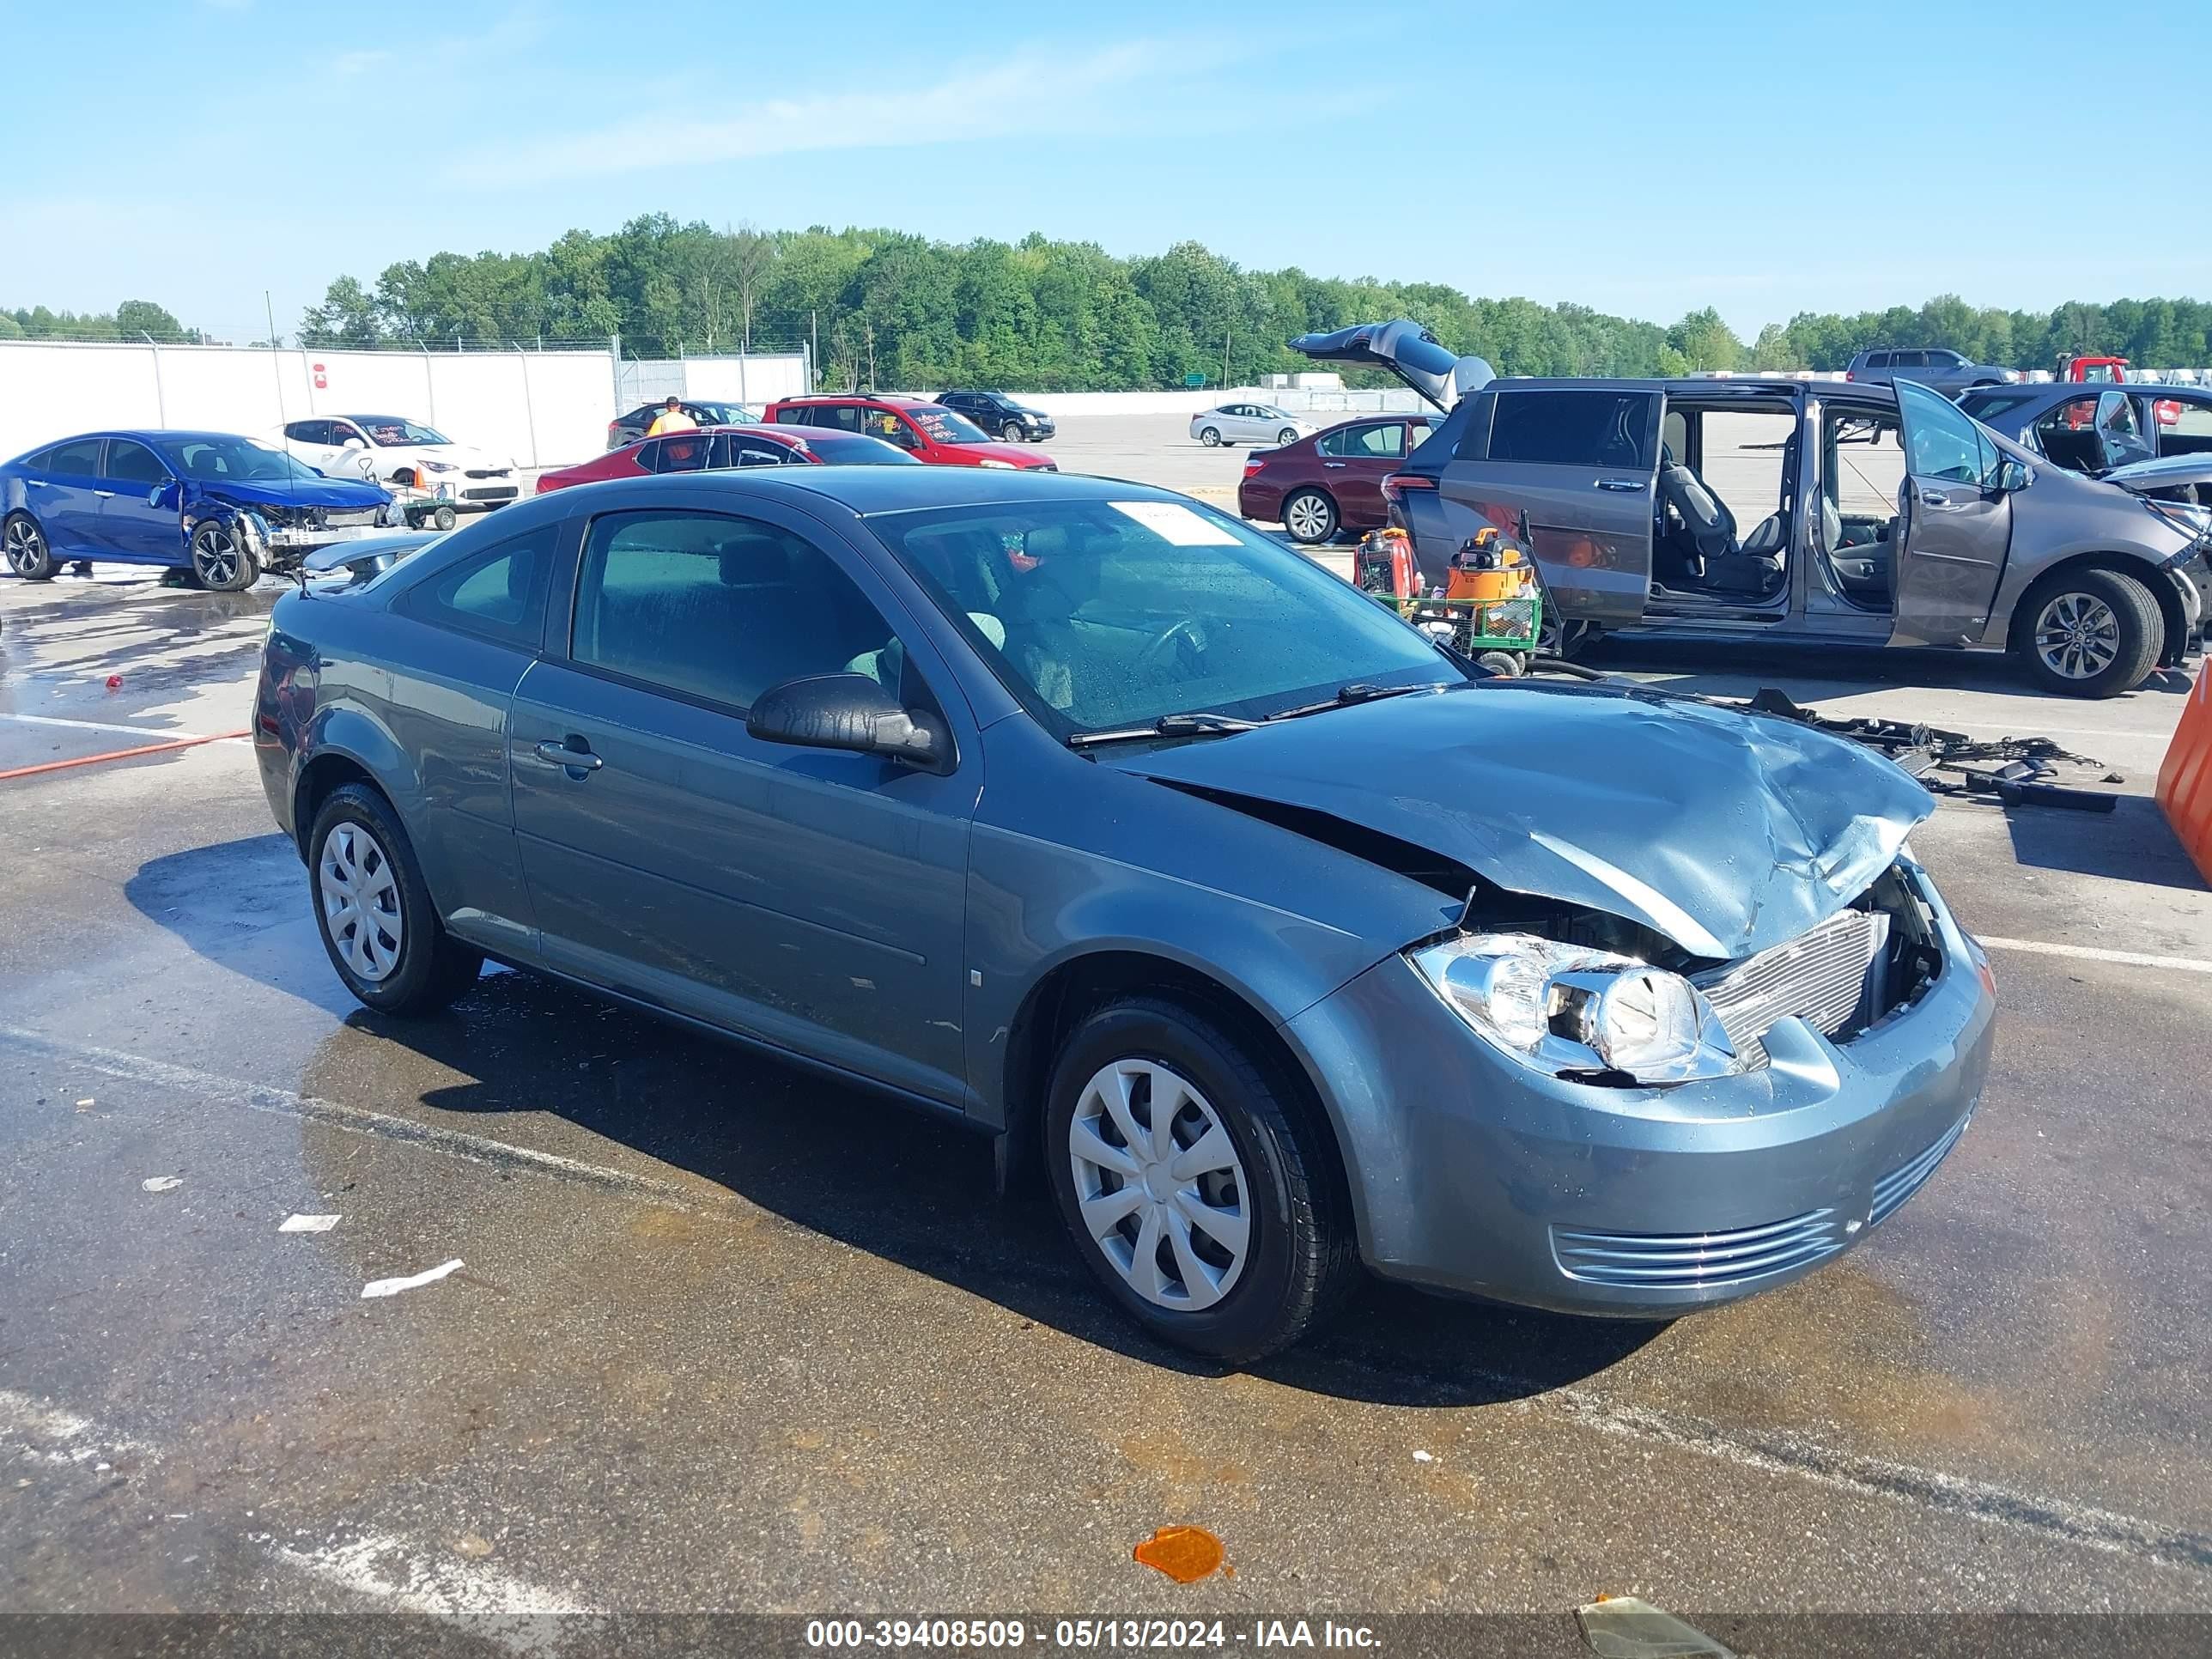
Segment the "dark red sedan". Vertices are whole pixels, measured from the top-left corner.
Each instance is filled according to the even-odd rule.
[[[1238,496],[1239,513],[1249,520],[1282,522],[1293,541],[1327,544],[1343,532],[1359,532],[1384,526],[1387,516],[1380,483],[1431,431],[1430,416],[1422,415],[1365,416],[1344,422],[1285,446],[1253,455],[1245,465]]]
[[[686,430],[634,442],[581,464],[543,473],[537,483],[538,494],[586,483],[659,473],[797,464],[920,465],[916,459],[892,444],[861,434],[783,428],[741,426]]]

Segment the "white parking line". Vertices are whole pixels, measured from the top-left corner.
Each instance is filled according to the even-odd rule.
[[[205,735],[149,726],[94,721],[19,714],[0,713],[0,722],[42,726],[80,729],[88,732],[125,734],[160,739],[198,738],[204,741],[216,740]]]
[[[2199,974],[2212,974],[2212,960],[2156,955],[2094,947],[1977,935],[1980,943],[1988,949]]]
[[[1547,1411],[1602,1433],[1724,1460],[1765,1474],[1796,1476],[1856,1495],[1890,1498],[2080,1546],[2203,1571],[2212,1571],[2212,1537],[2117,1511],[1831,1447],[1790,1430],[1727,1425],[1622,1402],[1583,1384],[1533,1390],[1527,1378],[1488,1372],[1480,1375],[1522,1399],[1519,1408]],[[0,1026],[0,1041],[117,1077],[150,1083],[259,1111],[317,1119],[359,1133],[410,1140],[471,1162],[518,1164],[684,1209],[696,1203],[674,1186],[646,1177],[315,1098],[115,1051]],[[425,1606],[418,1597],[439,1598],[444,1616],[478,1618],[553,1610],[532,1587],[475,1584],[409,1565],[379,1571],[376,1581],[395,1588],[404,1607]],[[287,1556],[293,1565],[372,1595],[368,1566],[391,1541],[369,1538],[349,1545]],[[513,1635],[495,1638],[519,1646]]]

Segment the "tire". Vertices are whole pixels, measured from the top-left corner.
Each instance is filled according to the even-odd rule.
[[[441,504],[432,515],[432,520],[436,529],[441,532],[453,530],[457,521],[457,515],[452,506]]]
[[[404,829],[384,796],[366,784],[349,784],[334,790],[318,811],[307,840],[309,892],[317,928],[333,966],[353,995],[371,1010],[398,1016],[423,1015],[442,1009],[473,986],[483,967],[483,956],[453,940],[441,926]]]
[[[1009,421],[1002,425],[1000,434],[1002,441],[1011,444],[1024,441],[1024,434],[1021,428],[1018,423]]]
[[[2142,684],[2156,665],[2164,647],[2164,620],[2154,597],[2142,582],[2118,570],[2091,566],[2036,583],[2015,611],[2015,651],[2029,678],[2042,689],[2060,695],[2094,700],[2118,696]]]
[[[260,574],[257,562],[233,529],[210,520],[195,528],[191,546],[191,569],[198,586],[214,592],[240,592],[251,587]]]
[[[1167,1000],[1137,999],[1107,1005],[1084,1019],[1057,1056],[1046,1113],[1045,1149],[1056,1200],[1076,1249],[1112,1300],[1157,1339],[1232,1364],[1249,1364],[1293,1344],[1333,1312],[1357,1279],[1357,1263],[1339,1194],[1335,1148],[1328,1127],[1209,1018]],[[1150,1160],[1154,1180],[1168,1185],[1162,1200],[1126,1149],[1146,1141],[1154,1086],[1175,1088],[1177,1109],[1167,1127],[1176,1146],[1188,1153],[1224,1136],[1226,1160],[1186,1168],[1178,1183],[1172,1158]],[[1244,1246],[1240,1255],[1194,1216],[1200,1205],[1233,1240],[1241,1218]],[[1133,1142],[1109,1096],[1127,1079],[1129,1091],[1117,1110],[1138,1133]],[[1085,1218],[1085,1202],[1103,1219],[1097,1233]],[[1153,1241],[1148,1259],[1135,1248],[1148,1237]],[[1110,1203],[1121,1192],[1136,1194],[1119,1206]]]
[[[1286,447],[1297,441],[1299,434],[1295,428],[1286,427],[1277,433],[1277,443],[1279,447]]]
[[[1510,678],[1518,677],[1524,672],[1520,659],[1511,652],[1489,651],[1480,653],[1474,659],[1477,665],[1500,677]]]
[[[1340,526],[1340,516],[1334,502],[1323,490],[1306,487],[1294,491],[1285,499],[1282,509],[1285,529],[1297,542],[1310,544],[1327,544],[1334,540]]]
[[[1223,441],[1221,434],[1217,428],[1210,426],[1203,428],[1200,434],[1201,443],[1206,447],[1219,447]]]
[[[19,512],[9,514],[0,527],[0,549],[3,549],[7,568],[18,577],[33,581],[51,580],[58,573],[60,565],[37,521],[27,513]]]

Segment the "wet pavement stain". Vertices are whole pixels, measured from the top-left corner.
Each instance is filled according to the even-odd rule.
[[[1220,1540],[1203,1528],[1188,1525],[1172,1525],[1157,1528],[1152,1537],[1134,1546],[1133,1558],[1180,1583],[1192,1583],[1212,1574],[1223,1565],[1224,1550]]]

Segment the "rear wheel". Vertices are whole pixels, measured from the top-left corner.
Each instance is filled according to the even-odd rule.
[[[1357,1275],[1328,1129],[1226,1032],[1195,1011],[1146,998],[1109,1005],[1088,1017],[1065,1044],[1056,1064],[1048,1110],[1048,1155],[1056,1200],[1079,1251],[1109,1297],[1156,1337],[1232,1364],[1249,1364],[1291,1345],[1333,1310]]]
[[[7,568],[16,575],[28,580],[50,580],[58,572],[58,565],[40,526],[27,513],[9,514],[0,529],[0,548],[3,548]]]
[[[1285,427],[1279,431],[1276,440],[1278,446],[1287,446],[1297,441],[1298,434],[1294,428]]]
[[[191,566],[195,580],[204,587],[216,592],[238,592],[252,586],[259,575],[258,566],[232,526],[209,520],[196,528],[191,545]]]
[[[435,528],[441,532],[452,530],[457,521],[457,515],[452,506],[441,504],[436,507],[432,518]]]
[[[1217,428],[1209,426],[1203,428],[1200,434],[1201,443],[1206,447],[1218,447],[1222,441],[1222,434]]]
[[[1002,425],[1000,435],[1004,442],[1013,443],[1022,441],[1024,436],[1021,427],[1016,422],[1009,421]]]
[[[2027,626],[2016,647],[2030,676],[2046,690],[2079,698],[2103,698],[2119,695],[2142,683],[2156,663],[2164,645],[2164,618],[2150,590],[2133,577],[2109,568],[2088,568],[2068,572],[2037,586],[2018,611]]]
[[[1284,502],[1283,520],[1286,532],[1297,542],[1310,544],[1327,544],[1335,537],[1340,522],[1337,507],[1327,494],[1315,488],[1294,491]]]
[[[311,893],[318,928],[331,963],[355,997],[374,1010],[399,1015],[426,1013],[444,1007],[476,982],[483,957],[450,938],[438,918],[405,830],[383,796],[364,784],[349,784],[335,790],[319,810],[309,836]]]

